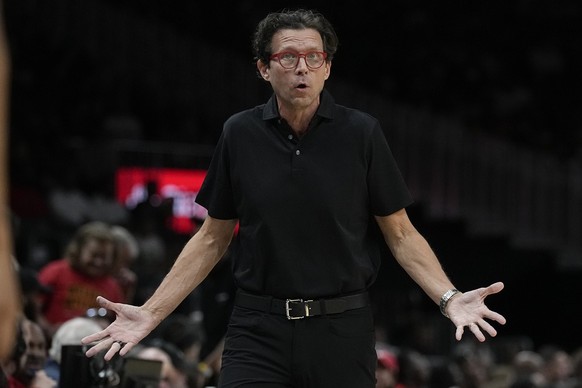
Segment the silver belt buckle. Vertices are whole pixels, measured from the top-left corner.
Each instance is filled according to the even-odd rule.
[[[312,302],[312,300],[294,299],[286,299],[285,308],[287,320],[293,320],[302,319],[310,316],[310,308],[307,304],[308,302]],[[290,313],[292,309],[290,305],[292,303],[299,303],[303,304],[304,308],[304,315],[300,316],[291,316]]]

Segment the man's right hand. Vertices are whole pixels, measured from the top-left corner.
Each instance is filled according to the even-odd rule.
[[[103,351],[107,351],[104,357],[107,361],[111,360],[117,352],[122,356],[128,353],[131,349],[151,332],[159,323],[151,313],[141,307],[125,304],[112,302],[100,296],[96,299],[100,306],[115,313],[116,317],[115,321],[103,330],[83,338],[82,344],[95,344],[85,353],[89,358]]]

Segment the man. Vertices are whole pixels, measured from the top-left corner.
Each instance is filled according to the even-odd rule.
[[[69,320],[60,325],[58,329],[52,337],[47,359],[44,366],[44,370],[48,376],[58,382],[60,382],[62,359],[63,361],[63,346],[79,345],[82,338],[103,328],[97,319],[85,317],[77,317]]]
[[[337,105],[324,89],[338,41],[332,26],[321,14],[300,10],[270,14],[258,26],[254,39],[258,74],[273,87],[274,95],[266,104],[232,116],[226,123],[206,179],[197,198],[198,203],[207,208],[209,215],[199,232],[186,244],[173,267],[152,297],[141,307],[112,303],[101,297],[98,303],[117,314],[117,320],[105,330],[85,338],[84,343],[100,341],[86,353],[91,356],[107,348],[107,359],[119,352],[124,355],[171,312],[205,277],[226,251],[237,223],[239,228],[234,256],[234,276],[239,290],[225,341],[219,387],[375,387],[376,358],[372,315],[366,292],[375,279],[380,257],[378,245],[383,238],[399,263],[456,326],[456,338],[460,340],[466,326],[481,341],[486,340],[483,331],[494,337],[497,331],[484,319],[505,323],[504,317],[484,306],[484,298],[503,289],[502,282],[464,293],[456,291],[427,243],[410,222],[405,209],[412,201],[388,147],[379,123],[369,115]],[[376,235],[378,225],[382,236]]]
[[[47,376],[44,370],[45,363],[47,358],[47,352],[45,336],[40,326],[33,321],[23,318],[20,323],[15,348],[11,358],[3,364],[3,368],[8,377],[8,383],[10,388],[54,388],[58,385],[54,380]]]
[[[165,341],[156,341],[147,345],[136,353],[135,357],[140,359],[158,361],[162,363],[160,378],[158,388],[184,388],[188,387],[188,377],[186,373],[186,368],[182,353],[171,344],[165,343]]]

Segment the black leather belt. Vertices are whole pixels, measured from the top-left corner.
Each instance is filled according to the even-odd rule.
[[[365,307],[370,305],[368,293],[366,292],[342,297],[327,299],[310,300],[298,299],[280,299],[264,296],[249,294],[239,290],[236,296],[235,305],[242,307],[274,314],[284,315],[290,320],[303,318],[327,314],[338,314],[350,310]]]

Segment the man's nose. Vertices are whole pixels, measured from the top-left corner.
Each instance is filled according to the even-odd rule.
[[[298,62],[296,66],[296,72],[303,73],[308,71],[308,67],[307,65],[306,58],[304,57],[299,57]]]

